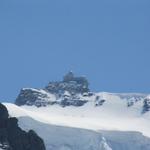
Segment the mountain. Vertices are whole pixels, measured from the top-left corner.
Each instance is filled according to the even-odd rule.
[[[88,80],[84,77],[76,77],[72,72],[68,72],[64,77],[62,81],[50,82],[45,88],[41,89],[29,88],[22,88],[15,102],[16,105],[20,106],[24,105],[41,107],[46,106],[55,105],[59,105],[63,107],[70,106],[82,106],[90,102],[94,102],[94,106],[100,106],[104,104],[107,100],[114,99],[120,99],[121,101],[125,101],[128,108],[129,107],[135,105],[142,101],[141,108],[138,109],[143,113],[145,113],[150,110],[150,99],[147,94],[131,93],[122,93],[124,94],[118,93],[108,93],[104,92],[98,93],[91,92],[88,86],[89,86]]]
[[[92,118],[87,119],[82,116],[71,116],[71,114],[61,114],[65,116],[64,117],[60,115],[55,116],[52,112],[52,114],[47,110],[52,109],[49,107],[43,107],[39,108],[32,106],[26,106],[20,107],[13,104],[8,103],[4,103],[8,110],[11,115],[17,117],[19,121],[19,126],[27,132],[32,129],[43,139],[47,150],[150,150],[150,138],[145,136],[141,133],[136,131],[130,131],[126,130],[122,131],[114,128],[107,130],[97,126],[92,126],[92,124],[96,124],[96,122],[92,122],[93,120]],[[96,119],[94,120],[98,122],[100,120]],[[70,107],[68,112],[71,112]],[[102,122],[99,122],[99,126],[102,123]],[[67,107],[63,108],[61,109],[67,109]],[[55,108],[55,111],[59,110]],[[47,109],[44,111],[45,108]]]
[[[43,89],[24,88],[20,91],[20,93],[17,98],[15,103],[20,106],[23,105],[33,105],[37,106],[37,107],[50,105],[57,104],[61,105],[65,107],[66,106],[72,105],[76,106],[80,106],[84,105],[87,101],[86,99],[82,99],[82,97],[84,94],[89,92],[88,83],[87,79],[84,77],[75,77],[73,73],[71,72],[70,72],[64,76],[63,81],[51,82]]]
[[[34,130],[38,136],[42,138],[46,147],[46,150],[150,150],[150,98],[149,94],[135,93],[118,93],[96,92],[90,91],[89,87],[89,83],[85,76],[76,77],[71,71],[64,76],[62,81],[51,82],[43,88],[22,88],[16,99],[15,104],[3,103],[7,108],[11,117],[16,117],[18,120],[19,127],[27,132],[30,130]]]

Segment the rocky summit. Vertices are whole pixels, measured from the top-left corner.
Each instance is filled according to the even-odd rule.
[[[80,106],[84,105],[87,101],[85,98],[81,98],[84,97],[86,95],[91,95],[90,91],[88,86],[89,86],[88,80],[84,77],[76,77],[72,72],[68,72],[64,77],[62,81],[50,82],[49,83],[45,88],[41,89],[25,88],[21,89],[20,93],[17,98],[15,103],[20,106],[23,105],[34,105],[38,107],[43,106],[49,105],[58,104],[64,107],[65,106],[73,105],[76,106]]]
[[[24,105],[41,107],[51,105],[58,105],[63,107],[70,106],[75,106],[77,107],[82,106],[88,102],[90,102],[95,106],[101,106],[114,97],[113,99],[118,99],[118,97],[121,101],[125,101],[128,108],[138,104],[141,103],[140,106],[141,104],[140,110],[143,114],[149,111],[150,111],[150,97],[148,94],[132,93],[109,93],[103,92],[97,93],[91,92],[89,88],[89,84],[88,80],[84,77],[76,77],[72,72],[68,72],[63,78],[62,81],[49,82],[47,86],[43,88],[39,89],[31,88],[22,88],[15,102],[16,105],[20,106]]]

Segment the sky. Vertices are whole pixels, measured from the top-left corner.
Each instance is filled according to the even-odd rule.
[[[43,88],[51,81],[61,80],[65,73],[71,70],[78,76],[82,75],[86,76],[89,81],[91,90],[94,91],[121,92],[135,92],[150,93],[150,1],[148,0],[92,0],[25,0],[0,0],[0,101],[4,101],[13,102],[19,93],[20,89],[24,87]]]

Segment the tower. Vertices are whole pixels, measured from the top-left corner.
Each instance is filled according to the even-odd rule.
[[[63,81],[66,81],[64,82],[72,81],[74,79],[74,75],[72,71],[70,71],[64,76]]]

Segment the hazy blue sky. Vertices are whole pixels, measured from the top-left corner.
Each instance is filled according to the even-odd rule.
[[[89,80],[91,89],[97,91],[122,92],[150,92],[150,0],[0,0],[0,101],[13,101],[19,92],[20,88],[25,87],[44,87],[50,80],[61,80],[62,76],[69,70],[73,70],[78,75],[86,75]]]

